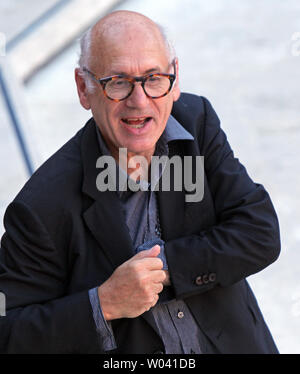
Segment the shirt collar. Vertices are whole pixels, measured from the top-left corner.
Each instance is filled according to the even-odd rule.
[[[177,120],[171,115],[170,115],[165,129],[162,135],[162,139],[163,137],[166,143],[167,143],[174,140],[194,140],[194,138]]]

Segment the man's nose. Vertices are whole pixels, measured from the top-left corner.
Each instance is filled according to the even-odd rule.
[[[127,100],[126,98],[126,105],[130,107],[136,107],[140,108],[145,107],[149,104],[149,99],[146,94],[140,82],[136,82],[134,86],[134,88],[131,94]]]

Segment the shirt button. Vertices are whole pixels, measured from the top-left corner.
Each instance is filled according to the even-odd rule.
[[[178,318],[181,319],[184,317],[184,313],[181,311],[179,311],[177,315]]]

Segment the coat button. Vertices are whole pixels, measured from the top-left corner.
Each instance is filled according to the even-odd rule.
[[[216,274],[214,273],[210,273],[209,276],[209,281],[211,282],[215,282],[216,280]]]
[[[195,280],[196,285],[201,286],[203,284],[202,277],[200,276],[198,276]]]
[[[203,283],[205,284],[209,283],[209,281],[208,274],[204,274],[202,278],[203,279]]]
[[[180,320],[181,319],[184,317],[184,313],[182,311],[178,311],[177,316]]]

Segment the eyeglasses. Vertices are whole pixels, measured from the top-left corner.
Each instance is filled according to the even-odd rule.
[[[92,78],[92,79],[101,84],[104,94],[108,99],[118,102],[126,99],[132,94],[136,82],[141,82],[141,85],[146,95],[147,96],[153,99],[158,99],[167,95],[171,90],[173,86],[176,79],[176,74],[171,74],[157,73],[151,74],[144,76],[138,77],[134,77],[123,75],[116,75],[103,78],[99,78],[85,67],[83,67],[83,71],[89,74]],[[172,63],[175,71],[176,71],[175,59]]]

